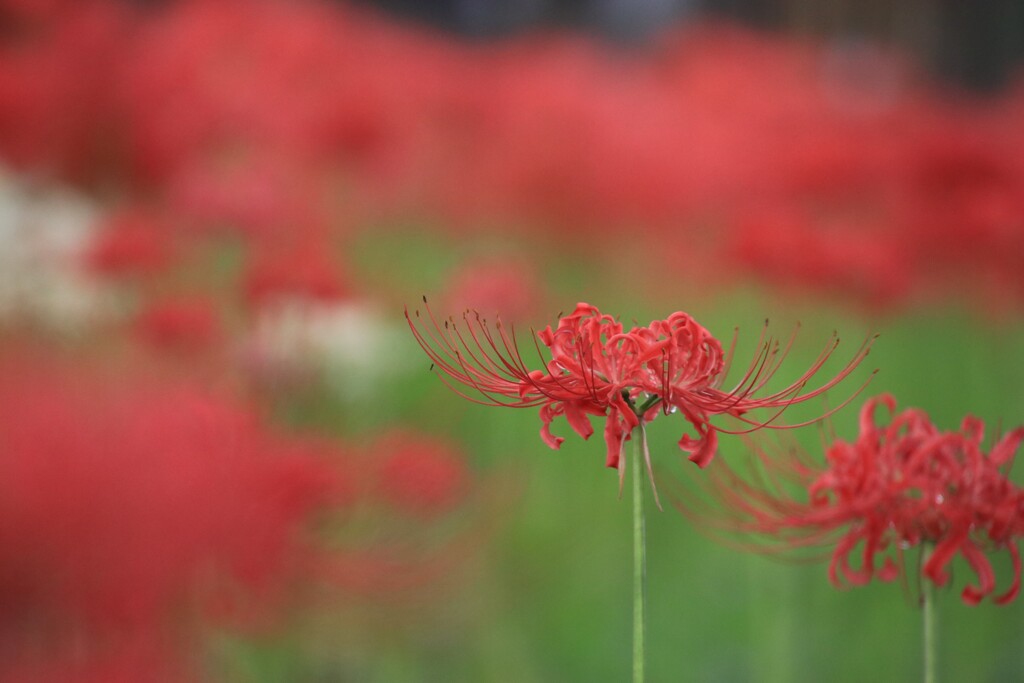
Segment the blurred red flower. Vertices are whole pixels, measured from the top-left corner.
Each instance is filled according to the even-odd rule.
[[[896,401],[888,394],[867,400],[860,414],[860,434],[852,443],[836,439],[827,450],[825,465],[810,462],[798,449],[785,458],[773,458],[758,449],[759,473],[754,481],[740,476],[722,462],[710,471],[710,489],[721,506],[713,513],[681,500],[680,507],[715,528],[757,535],[769,541],[768,550],[835,544],[829,569],[830,580],[838,587],[867,584],[874,576],[886,582],[902,575],[904,551],[928,544],[932,549],[922,568],[923,577],[941,587],[949,581],[947,566],[959,553],[972,569],[979,583],[963,588],[962,601],[973,606],[995,590],[994,571],[984,551],[1007,551],[1012,561],[1015,575],[1007,591],[993,598],[998,605],[1008,603],[1018,595],[1021,577],[1021,561],[1016,539],[1024,533],[1024,491],[1005,476],[1024,437],[1024,427],[1009,432],[986,452],[982,450],[984,427],[979,419],[967,416],[958,431],[942,432],[921,409],[908,409],[895,414]],[[881,403],[894,415],[887,425],[877,425],[874,412]],[[850,555],[860,546],[860,568],[851,567]],[[806,492],[806,502],[790,488],[791,483]]]
[[[294,298],[318,301],[334,301],[342,298],[349,292],[339,267],[328,256],[329,248],[318,239],[304,239],[297,247],[274,245],[259,249],[248,257],[244,282],[244,292],[248,303],[253,306],[260,306],[281,298]]]
[[[537,273],[525,264],[521,264],[506,258],[501,260],[484,260],[468,263],[451,276],[444,299],[449,310],[470,310],[496,312],[500,311],[506,320],[520,321],[526,319],[538,309],[543,296]]]
[[[182,351],[196,351],[208,348],[217,342],[220,336],[219,318],[214,304],[211,300],[200,297],[163,299],[151,303],[141,311],[135,322],[135,332],[142,341],[157,348]]]
[[[376,463],[374,487],[379,495],[395,508],[418,516],[431,517],[449,510],[460,502],[468,492],[469,476],[463,456],[454,446],[436,438],[409,432],[391,432],[377,439],[370,450]]]
[[[193,385],[138,376],[127,377],[37,362],[4,363],[0,388],[0,631],[0,660],[15,665],[40,637],[50,652],[60,652],[66,638],[75,638],[76,647],[105,658],[117,642],[130,636],[150,645],[165,644],[173,650],[189,632],[181,626],[208,614],[208,606],[235,605],[234,614],[268,614],[315,552],[306,537],[311,514],[346,503],[346,488],[337,468],[324,458],[314,457],[304,443],[273,435],[247,411]]]
[[[96,182],[114,156],[110,144],[115,138],[118,118],[109,87],[109,76],[123,56],[120,50],[134,14],[125,4],[103,0],[37,0],[4,0],[0,5],[0,23],[4,27],[0,39],[0,150],[5,162],[62,175],[84,183]]]
[[[170,264],[173,254],[170,228],[161,224],[159,219],[147,211],[140,208],[133,208],[118,211],[106,217],[101,224],[94,240],[86,254],[86,264],[92,271],[111,276],[134,276],[155,274]]]

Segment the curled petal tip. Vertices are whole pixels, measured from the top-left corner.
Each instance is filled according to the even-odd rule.
[[[983,596],[977,591],[968,586],[961,592],[961,598],[964,603],[969,606],[975,606],[980,603]]]

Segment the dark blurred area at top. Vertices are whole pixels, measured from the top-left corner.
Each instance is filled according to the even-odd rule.
[[[462,34],[482,38],[498,36],[536,27],[580,27],[590,29],[614,41],[626,44],[641,43],[666,24],[689,20],[697,16],[735,20],[757,27],[847,42],[871,41],[911,53],[941,80],[984,92],[999,90],[1024,61],[1024,3],[1020,0],[905,0],[894,2],[886,0],[657,0],[361,0],[365,3]]]

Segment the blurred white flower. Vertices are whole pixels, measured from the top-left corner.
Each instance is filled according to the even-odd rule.
[[[21,322],[37,324],[62,332],[72,332],[91,322],[102,308],[102,288],[81,269],[81,255],[90,242],[94,229],[97,207],[83,196],[63,187],[39,185],[0,167],[0,325]]]
[[[255,371],[272,381],[306,377],[312,372],[322,373],[328,385],[338,396],[347,400],[364,400],[375,393],[382,379],[404,372],[411,364],[410,354],[403,352],[407,345],[403,327],[387,320],[370,302],[353,300],[329,303],[297,299],[281,299],[263,308],[246,348],[247,356]]]

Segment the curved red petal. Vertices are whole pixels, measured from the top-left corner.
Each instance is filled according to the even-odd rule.
[[[1003,605],[1010,603],[1016,598],[1020,590],[1022,565],[1019,551],[1016,542],[1008,544],[1008,549],[1010,553],[1013,565],[1014,577],[1010,587],[1005,593],[995,598],[994,600],[996,604]]]
[[[961,546],[960,550],[977,576],[979,582],[978,587],[969,585],[964,588],[961,594],[962,600],[969,605],[975,605],[994,590],[995,584],[994,572],[990,563],[986,557],[972,541],[966,540]]]

